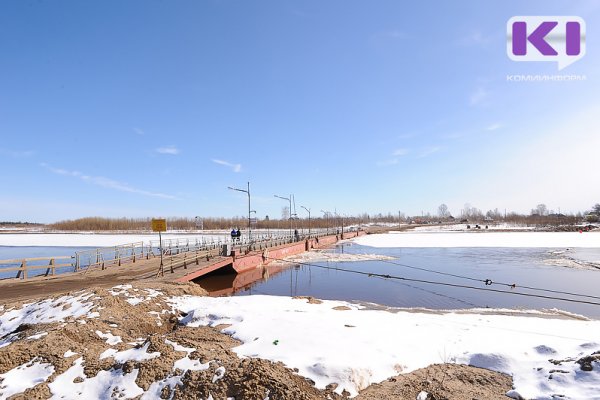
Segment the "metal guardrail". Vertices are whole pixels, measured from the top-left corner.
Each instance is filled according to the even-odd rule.
[[[76,252],[74,258],[75,260],[74,271],[77,272],[83,269],[88,269],[92,267],[100,267],[104,269],[112,265],[121,265],[125,262],[131,262],[135,263],[137,259],[144,258],[145,251],[143,242],[136,242],[117,246],[98,248]]]

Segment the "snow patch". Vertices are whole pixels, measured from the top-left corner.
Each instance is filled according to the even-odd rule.
[[[63,322],[68,318],[78,318],[85,315],[89,317],[90,311],[94,308],[94,303],[88,300],[94,294],[83,293],[76,296],[64,296],[53,299],[48,299],[31,303],[25,304],[19,309],[13,309],[5,312],[0,317],[0,338],[15,331],[21,324],[36,325],[34,324]]]
[[[72,399],[76,398],[87,399],[98,399],[110,397],[115,398],[127,399],[139,396],[145,392],[135,382],[138,375],[138,369],[133,369],[130,373],[125,373],[120,369],[112,369],[108,371],[101,371],[94,377],[89,378],[84,374],[83,357],[79,357],[69,369],[55,378],[53,382],[48,384],[50,390],[53,395],[52,399]]]
[[[459,247],[469,248],[476,247],[533,248],[600,248],[600,232],[587,232],[583,234],[576,232],[442,232],[438,233],[432,232],[415,233],[407,232],[389,232],[391,233],[366,235],[352,240],[360,245],[382,248],[394,247],[399,248]]]
[[[0,374],[0,400],[6,399],[16,394],[22,393],[26,390],[46,381],[54,372],[54,367],[48,363],[42,363],[36,357],[34,359],[24,364],[14,368],[3,374]]]
[[[473,365],[513,375],[514,390],[525,398],[549,398],[555,393],[571,398],[598,398],[597,389],[600,385],[600,363],[593,361],[593,371],[583,371],[575,361],[600,349],[597,333],[600,329],[600,320],[573,320],[553,318],[549,315],[495,315],[488,308],[486,316],[461,311],[436,314],[412,312],[400,310],[389,311],[360,309],[349,303],[338,301],[325,301],[318,305],[287,297],[254,295],[248,296],[217,298],[185,296],[170,298],[170,303],[177,309],[188,314],[180,323],[189,326],[216,326],[222,324],[231,325],[221,331],[241,341],[241,345],[232,349],[241,357],[257,357],[282,362],[290,368],[298,368],[298,374],[314,381],[316,387],[322,389],[332,382],[337,384],[336,393],[348,390],[353,396],[372,383],[380,382],[398,374],[397,366],[402,366],[405,373],[440,362],[453,362]],[[335,306],[349,306],[350,310],[342,312],[334,310]],[[548,360],[563,360],[560,366]]]
[[[148,353],[147,350],[150,344],[151,343],[147,343],[143,346],[138,348],[134,348],[122,351],[118,351],[114,349],[108,349],[101,354],[100,357],[101,360],[107,358],[113,357],[115,361],[122,364],[126,362],[131,360],[136,361],[143,361],[152,359],[160,356],[160,352],[156,352]]]
[[[110,332],[103,333],[97,329],[96,333],[99,337],[106,340],[106,343],[112,346],[122,342],[122,340],[120,336],[116,336],[111,334]]]

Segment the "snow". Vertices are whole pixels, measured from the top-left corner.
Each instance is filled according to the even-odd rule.
[[[130,373],[125,373],[121,370],[99,371],[95,377],[88,378],[84,373],[83,358],[79,357],[69,369],[55,378],[53,382],[48,385],[53,396],[52,399],[72,399],[76,398],[87,399],[95,399],[108,398],[107,395],[111,398],[134,398],[144,393],[143,389],[138,386],[135,381],[138,375],[138,369],[133,369]],[[76,378],[82,382],[75,382]]]
[[[423,391],[422,391],[417,395],[416,400],[427,400],[428,394],[427,392]]]
[[[487,315],[452,312],[437,314],[402,311],[393,312],[363,309],[355,304],[337,301],[324,301],[320,304],[310,304],[303,300],[284,297],[255,295],[225,298],[194,297],[190,296],[176,297],[170,300],[175,307],[188,315],[180,321],[189,327],[228,325],[223,331],[244,343],[233,349],[241,357],[258,357],[282,362],[290,368],[298,368],[299,374],[313,380],[317,388],[324,388],[331,383],[339,384],[335,392],[349,391],[353,396],[372,383],[380,382],[401,372],[409,372],[435,363],[450,362],[474,365],[513,375],[514,392],[525,398],[548,399],[555,394],[571,398],[600,399],[600,362],[593,361],[594,371],[583,372],[576,360],[600,350],[600,320],[585,321],[552,318],[552,314],[543,318],[535,316]],[[351,310],[343,311],[333,310],[337,306],[347,306]],[[563,360],[559,365],[552,364],[548,359]]]
[[[37,340],[42,338],[43,337],[48,335],[48,332],[40,332],[40,333],[29,336],[25,339],[32,340]]]
[[[90,247],[110,247],[138,242],[143,242],[147,244],[151,241],[158,241],[158,234],[113,234],[91,233],[3,233],[0,236],[0,246],[25,246]],[[229,238],[229,235],[224,233],[216,233],[203,235],[167,234],[162,235],[163,241],[170,240],[177,240],[184,241],[189,240],[193,243],[195,240],[202,241],[221,240]]]
[[[185,372],[189,370],[194,371],[198,371],[207,370],[210,366],[211,361],[203,364],[198,360],[189,359],[189,355],[197,349],[193,348],[187,347],[182,346],[175,342],[165,339],[165,343],[171,345],[175,351],[183,352],[187,353],[185,357],[174,362],[173,371],[178,370]]]
[[[78,354],[77,352],[74,352],[70,350],[69,350],[65,352],[63,356],[64,358],[68,358]]]
[[[173,371],[177,370],[186,371],[190,370],[191,371],[201,371],[209,369],[210,365],[210,361],[206,363],[202,363],[198,360],[194,360],[189,358],[189,356],[185,356],[185,357],[174,362]]]
[[[127,297],[125,301],[126,301],[133,306],[135,306],[145,301],[151,300],[151,299],[163,294],[162,292],[154,289],[142,289],[147,294],[139,296],[131,293],[128,290],[132,290],[139,293],[141,291],[138,289],[132,289],[132,285],[128,284],[113,286],[109,291],[110,294],[114,296],[122,296]]]
[[[222,366],[215,370],[215,373],[212,379],[212,383],[214,383],[219,380],[223,378],[225,374],[226,369]]]
[[[170,397],[167,399],[170,400],[174,397],[174,393],[173,389],[177,386],[183,385],[181,380],[181,376],[176,375],[171,377],[166,378],[160,381],[153,382],[148,389],[141,398],[141,400],[154,400],[162,398],[162,392],[165,387],[170,387]]]
[[[468,230],[467,225],[470,225],[472,231],[477,223],[463,224],[443,224],[437,225],[433,224],[424,226],[413,227],[412,232],[431,232],[466,231]],[[484,231],[487,224],[489,231],[498,230],[525,231],[530,231],[535,229],[535,227],[505,223],[478,223]]]
[[[180,345],[176,342],[165,339],[165,343],[172,346],[175,351],[182,352],[186,352],[188,355],[195,351],[196,351],[196,349],[191,347],[187,347]]]
[[[373,254],[360,254],[338,253],[323,251],[311,251],[284,258],[288,261],[301,262],[353,262],[377,260],[392,260],[395,258],[389,256]]]
[[[48,363],[43,363],[35,358],[34,359],[24,364],[14,368],[3,374],[0,374],[0,400],[6,399],[13,395],[21,393],[30,388],[32,388],[48,379],[54,372],[54,367]]]
[[[115,361],[121,364],[131,360],[136,361],[143,361],[155,358],[160,356],[160,352],[147,353],[147,350],[150,344],[151,343],[146,343],[145,345],[139,348],[134,348],[122,351],[118,351],[114,349],[110,348],[105,351],[100,355],[100,359],[108,358],[113,357]]]
[[[19,338],[19,333],[13,333],[5,336],[0,339],[0,348],[6,347]]]
[[[63,322],[68,318],[78,318],[84,316],[90,317],[90,312],[94,305],[89,299],[93,295],[88,293],[82,293],[76,296],[64,296],[54,299],[47,299],[33,303],[25,304],[19,309],[14,309],[4,312],[0,317],[0,338],[15,331],[20,325],[24,324],[35,325],[33,324]]]
[[[106,339],[106,343],[112,346],[122,342],[122,340],[120,336],[116,336],[111,334],[110,332],[103,333],[97,329],[96,333],[100,338],[105,339]]]
[[[392,233],[367,235],[354,239],[354,242],[360,245],[382,248],[383,247],[415,248],[432,247],[497,247],[520,248],[596,248],[600,247],[600,232],[587,232],[583,233],[575,232],[453,232],[431,233],[390,232]]]

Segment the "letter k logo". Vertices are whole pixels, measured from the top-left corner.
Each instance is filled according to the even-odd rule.
[[[527,55],[527,41],[529,41],[539,52],[545,56],[554,56],[558,55],[557,51],[545,41],[545,37],[559,24],[555,21],[547,21],[542,23],[527,37],[527,22],[513,22],[513,33],[512,37],[513,41],[513,54],[518,55]]]

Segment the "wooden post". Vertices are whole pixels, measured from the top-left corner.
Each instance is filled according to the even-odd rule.
[[[23,275],[25,281],[28,277],[27,268],[26,260],[24,259],[21,266],[23,269]]]
[[[51,259],[50,261],[51,269],[51,273],[53,277],[55,274],[55,259]]]
[[[132,245],[132,249],[133,259],[133,263],[137,262],[136,261],[136,257],[135,248],[133,244]]]

